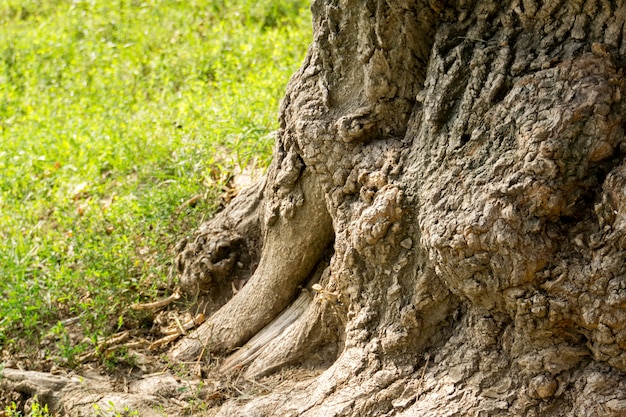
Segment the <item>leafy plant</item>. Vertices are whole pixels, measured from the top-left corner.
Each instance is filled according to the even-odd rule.
[[[44,404],[43,406],[39,403],[36,396],[32,400],[30,406],[30,413],[27,415],[30,417],[53,417],[49,412],[48,405]],[[9,406],[5,407],[4,414],[7,417],[22,417],[22,413],[16,403],[12,402]]]
[[[42,406],[37,402],[35,397],[35,399],[31,404],[31,411],[29,415],[29,417],[53,417],[49,413],[48,406],[47,404]]]

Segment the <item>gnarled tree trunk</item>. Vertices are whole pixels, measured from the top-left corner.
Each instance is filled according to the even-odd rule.
[[[244,365],[249,376],[261,375],[286,365],[326,364],[321,376],[246,403],[226,403],[221,415],[291,415],[295,416],[370,415],[426,416],[479,415],[577,416],[626,414],[626,172],[623,121],[626,5],[621,1],[495,0],[420,1],[316,0],[312,5],[315,38],[303,66],[292,79],[282,106],[274,160],[253,213],[263,249],[242,251],[242,258],[253,259],[252,252],[259,254],[259,263],[245,288],[217,310],[210,321],[170,352],[175,360],[194,358],[202,352],[227,352],[245,345],[224,364],[224,372]],[[204,253],[194,243],[181,254],[183,278],[188,279]],[[245,240],[246,234],[236,222],[225,227]],[[206,227],[226,225],[219,217]]]
[[[174,361],[194,360],[206,353],[230,354],[221,371],[245,370],[247,377],[258,377],[286,366],[315,367],[323,371],[314,379],[286,384],[247,403],[225,402],[220,416],[428,416],[485,415],[564,416],[626,416],[626,176],[624,130],[623,66],[626,62],[626,4],[622,1],[496,0],[314,0],[312,7],[315,38],[303,65],[290,82],[282,107],[273,163],[266,178],[242,194],[182,248],[178,263],[185,289],[203,299],[211,318],[169,352]],[[248,283],[233,296],[232,281]]]

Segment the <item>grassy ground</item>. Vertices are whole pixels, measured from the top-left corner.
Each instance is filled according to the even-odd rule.
[[[43,336],[52,334],[55,344],[43,353],[62,363],[70,363],[91,341],[120,329],[139,325],[144,318],[126,309],[130,303],[158,298],[166,293],[173,244],[216,209],[224,180],[236,168],[255,161],[260,166],[268,165],[279,99],[289,78],[300,63],[310,39],[308,2],[301,0],[5,0],[0,3],[0,346],[5,354],[36,345]],[[79,318],[84,339],[70,338],[61,319]],[[197,195],[203,196],[193,207],[182,203]]]

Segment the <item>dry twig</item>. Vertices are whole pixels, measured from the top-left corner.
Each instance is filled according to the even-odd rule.
[[[161,332],[166,335],[166,336],[153,342],[148,348],[152,350],[156,349],[160,347],[168,344],[176,340],[187,331],[203,323],[205,319],[204,313],[201,313],[183,323],[182,323],[177,319],[175,319],[176,325],[165,329],[162,329]]]
[[[157,309],[166,306],[179,299],[181,297],[180,292],[176,291],[171,295],[164,299],[149,303],[139,304],[135,304],[131,305],[131,309],[136,310],[148,310]]]

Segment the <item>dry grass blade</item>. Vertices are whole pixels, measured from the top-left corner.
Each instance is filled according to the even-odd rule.
[[[177,318],[174,318],[175,324],[160,330],[162,334],[166,335],[179,334],[183,334],[187,331],[201,324],[205,321],[205,317],[203,313],[198,313],[195,317],[187,319],[187,320],[181,323]]]
[[[175,324],[167,328],[161,330],[162,333],[166,335],[166,336],[153,342],[148,348],[151,350],[153,350],[168,344],[176,340],[181,336],[187,331],[203,323],[205,319],[204,314],[200,313],[194,317],[182,323],[176,318],[174,318]]]
[[[118,350],[126,348],[127,349],[138,349],[146,347],[149,343],[148,341],[141,339],[143,340],[134,341],[122,344],[113,345],[107,348],[104,352],[105,356],[110,354]]]
[[[130,331],[125,331],[109,338],[100,343],[97,347],[79,356],[78,360],[81,364],[92,360],[96,358],[98,352],[108,352],[111,346],[117,346],[121,344],[125,341],[130,337]]]

